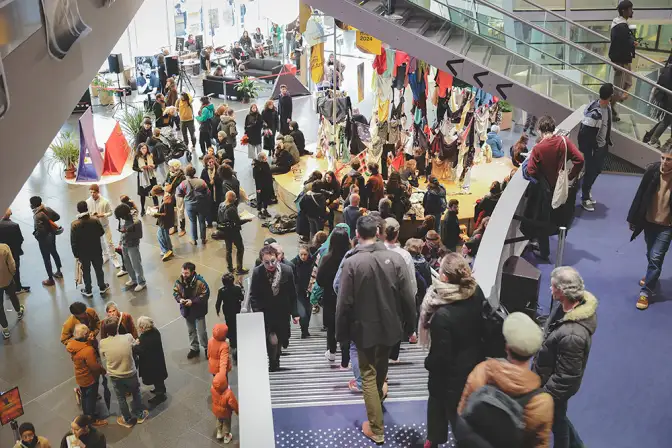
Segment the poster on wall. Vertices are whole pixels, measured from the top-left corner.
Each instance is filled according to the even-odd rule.
[[[72,46],[82,37],[88,34],[92,30],[83,21],[80,15],[76,0],[41,0],[48,50],[51,56],[60,60],[64,58]]]
[[[360,63],[357,67],[357,74],[358,96],[358,102],[361,103],[364,99],[364,63]]]
[[[8,110],[10,105],[9,100],[9,91],[6,84],[6,78],[2,61],[2,57],[0,55],[0,120]]]

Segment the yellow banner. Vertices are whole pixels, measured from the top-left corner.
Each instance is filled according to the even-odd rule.
[[[377,55],[381,54],[381,41],[367,33],[357,30],[356,37],[356,46],[362,51],[366,53]]]
[[[315,84],[321,82],[324,76],[324,43],[320,43],[311,47],[310,66],[311,78]]]
[[[299,14],[299,19],[300,32],[303,34],[306,30],[306,25],[308,21],[312,14],[312,8],[308,5],[300,1],[299,6],[300,7]]]

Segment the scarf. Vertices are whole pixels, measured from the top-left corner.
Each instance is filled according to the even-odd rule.
[[[476,289],[476,285],[475,281],[471,286],[464,286],[433,280],[433,284],[428,289],[421,305],[420,310],[420,315],[418,327],[420,344],[425,348],[429,348],[431,344],[431,338],[429,330],[434,313],[442,306],[458,301],[467,299],[473,295]]]
[[[281,273],[281,269],[280,262],[276,260],[276,269],[271,274],[267,269],[267,274],[271,283],[271,287],[273,296],[277,296],[279,293],[280,287]]]
[[[39,440],[37,435],[34,435],[33,439],[29,442],[22,441],[21,444],[22,447],[29,448],[34,448],[36,447]]]

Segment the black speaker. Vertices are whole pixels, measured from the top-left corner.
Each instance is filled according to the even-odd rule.
[[[109,69],[110,73],[115,73],[119,74],[123,73],[124,68],[122,54],[112,54],[108,57],[108,61]]]
[[[505,261],[502,270],[502,274],[500,294],[500,302],[506,308],[509,313],[516,312],[522,312],[527,314],[534,319],[536,315],[539,295],[541,271],[534,266],[522,257],[512,256]]]
[[[197,35],[195,36],[196,46],[196,50],[199,51],[204,48],[203,39],[203,35]]]
[[[166,71],[168,77],[178,76],[179,74],[179,66],[178,59],[175,55],[175,57],[166,57],[165,59]]]

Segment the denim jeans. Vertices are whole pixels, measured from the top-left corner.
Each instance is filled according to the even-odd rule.
[[[185,319],[187,325],[190,344],[191,351],[199,351],[199,340],[201,345],[206,351],[208,344],[208,338],[207,334],[205,317],[201,317],[203,318],[191,319],[189,318]]]
[[[356,381],[357,387],[362,391],[362,380],[360,371],[359,367],[359,363],[357,351],[357,347],[355,346],[354,342],[351,342],[349,350],[350,352],[350,360],[352,368],[353,375]]]
[[[92,417],[95,421],[96,417],[96,408],[99,382],[99,378],[97,378],[92,385],[84,387],[80,386],[81,396],[81,405],[83,414]]]
[[[644,285],[641,289],[640,294],[647,297],[651,295],[656,284],[660,276],[665,256],[672,240],[672,227],[663,226],[646,222],[644,229],[644,233],[647,249],[647,255],[648,265]]]
[[[122,251],[125,268],[133,282],[142,285],[146,283],[143,270],[140,251],[138,246],[132,247],[122,246]]]
[[[309,325],[312,313],[312,309],[308,295],[307,291],[299,291],[297,299],[297,307],[300,318],[300,326],[302,333],[308,332]]]
[[[141,418],[144,410],[141,398],[139,381],[136,373],[134,375],[128,378],[120,378],[110,377],[119,405],[123,417],[127,423],[135,423],[136,418]],[[125,397],[128,392],[132,395],[132,415]]]
[[[169,251],[172,251],[173,248],[168,229],[159,227],[157,231],[157,238],[161,249],[161,253],[164,254]]]
[[[53,270],[51,260],[52,256],[56,265],[57,271],[60,271],[62,266],[60,258],[56,248],[55,234],[49,231],[47,234],[38,239],[38,243],[45,267],[49,279],[53,279]]]
[[[585,173],[582,179],[582,200],[588,200],[590,197],[590,193],[593,185],[602,170],[606,156],[608,152],[608,145],[601,148],[590,148],[583,152],[585,163],[584,167]]]
[[[200,229],[201,240],[205,241],[206,237],[206,212],[203,207],[196,203],[188,202],[185,201],[185,212],[189,218],[191,235],[193,241],[197,241]]]
[[[553,447],[556,448],[583,448],[584,445],[576,430],[567,417],[567,401],[562,401],[554,400],[554,419],[552,429],[554,442]]]

